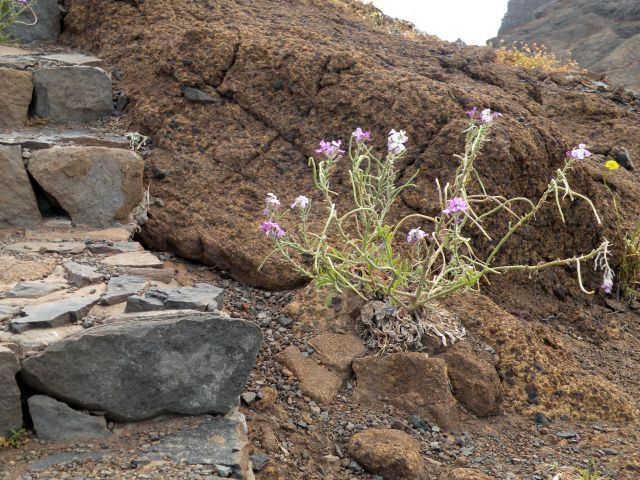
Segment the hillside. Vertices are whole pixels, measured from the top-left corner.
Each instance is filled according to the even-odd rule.
[[[560,57],[572,57],[583,67],[595,72],[606,73],[613,82],[624,85],[631,90],[640,91],[640,67],[638,67],[638,47],[640,43],[640,6],[635,0],[610,0],[606,1],[574,0],[537,0],[533,2],[510,0],[498,38],[508,43],[519,42],[543,44]]]

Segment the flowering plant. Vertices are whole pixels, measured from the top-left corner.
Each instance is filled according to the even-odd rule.
[[[22,23],[17,20],[20,15],[26,10],[29,9],[35,20],[29,25],[33,25],[37,22],[35,13],[31,7],[32,7],[33,0],[0,0],[0,43],[4,42],[8,39],[1,33],[8,27],[16,23]]]
[[[501,115],[488,109],[479,111],[475,108],[467,113],[471,122],[466,130],[465,153],[456,156],[459,164],[452,182],[444,185],[435,180],[439,196],[439,216],[429,216],[416,213],[406,216],[395,223],[389,222],[391,208],[402,192],[413,187],[415,176],[398,186],[396,163],[406,152],[407,132],[392,130],[388,137],[386,159],[379,158],[368,143],[372,135],[359,128],[353,133],[348,147],[349,177],[352,193],[353,209],[339,214],[335,201],[337,195],[331,188],[331,179],[345,152],[340,141],[320,142],[320,160],[310,159],[315,187],[322,195],[326,215],[321,228],[313,230],[309,219],[313,204],[307,197],[299,196],[289,209],[282,209],[278,198],[271,192],[267,198],[266,219],[260,228],[274,243],[273,253],[279,253],[304,275],[315,280],[318,287],[330,287],[333,292],[353,292],[365,302],[382,302],[384,308],[378,310],[379,316],[393,316],[396,329],[405,340],[410,336],[414,347],[424,333],[431,333],[452,341],[464,335],[464,330],[434,314],[438,301],[464,289],[477,289],[483,276],[514,271],[533,272],[553,266],[576,265],[579,287],[588,294],[582,282],[581,265],[588,260],[596,260],[596,268],[603,271],[603,289],[610,292],[613,276],[608,261],[608,241],[589,253],[532,265],[495,265],[496,258],[507,242],[519,229],[532,220],[545,204],[554,201],[564,222],[562,199],[583,200],[590,206],[597,223],[602,223],[591,200],[570,188],[567,176],[575,163],[589,157],[590,153],[583,144],[568,152],[563,167],[558,169],[537,203],[523,197],[511,198],[489,194],[475,169],[474,164],[496,121]],[[497,238],[485,229],[486,219],[503,213],[510,218],[506,233]],[[469,233],[473,229],[490,241],[491,249],[485,257],[475,252]],[[290,212],[298,217],[297,232],[285,232],[281,222]],[[381,330],[386,329],[384,325],[371,326]]]

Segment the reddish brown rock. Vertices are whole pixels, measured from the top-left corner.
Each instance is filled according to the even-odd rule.
[[[370,473],[383,476],[386,480],[426,479],[426,466],[422,457],[420,444],[410,436],[402,431],[391,429],[370,429],[354,435],[350,440],[348,446],[349,455]]]
[[[338,376],[325,368],[315,363],[312,359],[303,356],[296,346],[290,346],[275,356],[276,361],[290,369],[296,376],[300,382],[300,388],[303,393],[313,399],[324,403],[328,403],[332,401],[336,395],[342,383],[342,379]]]
[[[449,378],[452,384],[453,396],[472,413],[479,417],[486,417],[496,410],[501,390],[500,379],[496,370],[491,363],[474,352],[467,342],[460,342],[442,355],[447,364]]]
[[[354,335],[344,334],[326,333],[315,337],[309,340],[309,345],[315,349],[315,354],[322,364],[330,370],[345,379],[351,375],[352,371],[351,367],[353,359],[366,352],[366,348],[361,340]]]
[[[377,402],[389,403],[398,407],[410,414],[414,414],[433,421],[446,428],[452,427],[457,423],[459,415],[455,399],[450,391],[446,362],[440,358],[431,358],[425,353],[398,353],[382,357],[369,356],[354,360],[353,368],[357,378],[357,386],[353,397],[361,403]]]

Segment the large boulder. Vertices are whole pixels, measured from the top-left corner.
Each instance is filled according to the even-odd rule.
[[[456,424],[459,416],[456,401],[450,389],[446,363],[442,358],[431,358],[425,353],[397,353],[382,357],[370,356],[354,359],[353,368],[357,378],[357,385],[353,398],[362,403],[388,403],[402,409],[409,414],[414,414],[428,419],[448,428]]]
[[[369,472],[380,475],[389,480],[400,480],[430,478],[426,476],[426,466],[421,453],[421,446],[416,440],[402,431],[390,429],[370,429],[356,434],[349,440],[348,449],[350,455]]]
[[[0,436],[7,436],[11,434],[11,430],[18,430],[22,425],[22,413],[21,406],[20,391],[16,382],[16,373],[20,370],[20,366],[14,352],[8,348],[0,345]]]
[[[79,66],[66,66],[38,69],[33,76],[33,82],[35,91],[34,104],[34,113],[53,122],[64,123],[77,123],[99,119],[110,115],[113,110],[113,98],[111,79],[105,71],[97,67]]]
[[[18,227],[31,225],[41,221],[41,216],[31,184],[23,164],[20,147],[0,146],[0,181],[0,227]]]
[[[162,413],[195,414],[211,413],[226,414],[236,405],[255,361],[262,339],[262,333],[256,325],[246,321],[224,317],[218,314],[189,311],[173,311],[126,315],[112,319],[106,324],[84,331],[60,341],[37,355],[24,360],[21,376],[27,384],[39,391],[78,407],[105,412],[108,418],[118,421],[135,421],[153,417]]]
[[[107,429],[107,424],[105,418],[101,416],[94,416],[74,410],[64,403],[44,395],[34,395],[28,399],[29,413],[33,423],[34,429],[39,440],[52,441],[68,441],[84,439],[103,438],[111,436],[111,432]]]
[[[31,72],[16,70],[12,69],[0,68],[0,91],[3,92],[0,98],[0,129],[6,129],[20,127],[24,126],[27,119],[28,109],[32,99],[33,91],[32,76]]]
[[[33,4],[33,12],[28,10],[22,13],[18,18],[18,22],[7,28],[5,33],[23,43],[44,42],[53,42],[57,41],[61,31],[61,22],[62,6],[60,0],[36,0]],[[37,21],[34,25],[35,18]]]
[[[143,185],[142,181],[144,162],[138,154],[128,150],[100,147],[54,147],[50,149],[34,151],[28,165],[28,171],[43,189],[56,200],[76,223],[95,226],[108,226],[118,222],[127,223],[132,210],[143,200]]]

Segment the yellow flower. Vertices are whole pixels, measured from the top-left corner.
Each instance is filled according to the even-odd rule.
[[[610,169],[611,170],[616,170],[620,168],[620,165],[614,160],[610,160],[605,163],[606,168]]]

